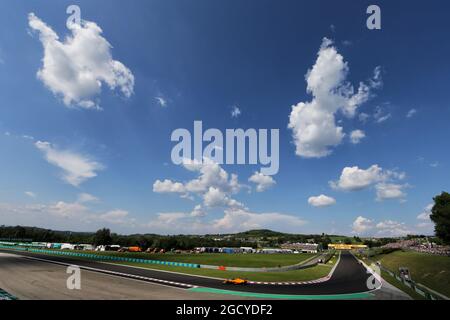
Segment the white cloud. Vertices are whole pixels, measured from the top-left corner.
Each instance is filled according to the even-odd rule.
[[[354,221],[352,227],[352,232],[359,235],[373,235],[381,237],[399,237],[408,235],[413,233],[409,227],[407,227],[405,223],[391,220],[386,220],[377,222],[377,223],[373,220],[360,216],[358,216]]]
[[[378,182],[385,182],[394,179],[399,179],[401,180],[405,178],[405,174],[403,172],[399,172],[391,170],[385,170],[376,164],[366,169],[361,169],[357,166],[349,167],[345,167],[342,171],[341,175],[338,181],[331,181],[330,184],[334,189],[339,189],[347,191],[351,191],[360,190],[368,187]]]
[[[160,106],[162,107],[166,107],[167,105],[167,100],[164,98],[160,96],[156,97],[155,98],[155,99]]]
[[[117,224],[122,225],[133,224],[135,221],[135,219],[129,217],[129,215],[128,211],[123,210],[119,209],[115,209],[107,212],[99,216],[100,220],[102,220],[111,224]]]
[[[414,109],[410,109],[407,114],[406,117],[409,118],[413,117],[417,112],[417,110],[413,108]]]
[[[390,236],[394,237],[405,236],[412,233],[412,231],[403,223],[395,221],[390,220],[386,220],[380,222],[376,224],[376,228],[378,229],[377,234],[379,236]]]
[[[118,209],[107,211],[93,211],[87,204],[77,201],[73,202],[59,201],[48,203],[22,204],[0,203],[0,220],[7,225],[29,225],[50,228],[77,231],[75,230],[84,231],[95,230],[106,225],[120,225],[123,227],[136,227],[135,219],[129,216],[128,212],[124,210]]]
[[[69,203],[62,201],[57,202],[57,203],[50,205],[47,206],[47,209],[50,214],[60,217],[67,218],[80,217],[88,212],[88,208],[84,205],[80,203],[77,202]]]
[[[351,132],[350,136],[350,140],[352,144],[359,144],[363,138],[367,137],[366,136],[364,132],[365,131],[359,130],[355,130]]]
[[[334,205],[336,202],[337,201],[333,198],[322,194],[318,196],[313,196],[308,198],[308,203],[313,206],[316,207],[324,207]]]
[[[78,195],[78,202],[81,203],[95,202],[99,200],[98,198],[90,194],[86,193],[82,193]]]
[[[26,195],[32,198],[36,198],[36,194],[34,192],[30,191],[23,192],[26,194]]]
[[[236,232],[256,228],[273,228],[293,232],[306,222],[296,216],[277,213],[253,213],[242,203],[236,200],[232,196],[247,187],[239,183],[237,175],[228,173],[216,163],[209,159],[204,159],[203,164],[196,161],[186,160],[182,165],[188,170],[198,174],[197,178],[184,182],[175,182],[171,180],[156,180],[153,186],[154,192],[167,193],[173,193],[183,196],[195,196],[202,200],[202,204],[197,204],[191,212],[176,212],[160,213],[146,225],[149,229],[167,233],[191,233],[189,234]],[[261,190],[267,188],[275,182],[255,173],[253,181],[259,185]],[[222,218],[206,220],[208,211],[215,208],[223,208],[224,214]]]
[[[373,117],[376,123],[381,123],[391,118],[391,113],[384,112],[386,111],[378,105],[375,109],[375,111]]]
[[[88,179],[98,176],[96,171],[103,169],[103,165],[95,161],[84,155],[78,154],[74,152],[66,150],[60,150],[48,142],[38,141],[34,144],[40,151],[42,151],[47,161],[63,170],[63,180],[76,187]]]
[[[153,185],[153,192],[160,193],[181,193],[185,194],[187,191],[185,187],[182,183],[178,182],[173,182],[168,179],[166,179],[162,181],[160,180],[156,180]]]
[[[232,118],[236,118],[240,116],[241,112],[240,108],[237,106],[233,106],[232,109],[231,114]]]
[[[111,52],[112,47],[102,35],[102,29],[94,22],[82,21],[81,25],[72,24],[71,35],[67,36],[64,41],[60,41],[58,35],[44,22],[31,12],[28,16],[29,27],[37,33],[44,49],[43,64],[36,76],[56,95],[61,97],[66,106],[76,106],[89,109],[99,109],[97,101],[104,83],[112,90],[119,89],[127,98],[133,94],[134,82],[134,77],[131,71],[119,61],[113,60]]]
[[[359,114],[358,117],[359,120],[364,123],[367,122],[367,121],[370,117],[370,115],[366,113],[363,113],[363,112]]]
[[[271,187],[276,184],[276,182],[272,177],[272,176],[265,175],[260,172],[256,172],[247,180],[256,184],[256,190],[257,192],[261,192],[265,191]]]
[[[431,164],[430,162],[430,167],[435,168],[437,168],[439,166],[439,162],[432,162]]]
[[[194,209],[191,214],[198,216],[204,216],[207,208],[223,207],[234,208],[244,208],[244,205],[232,198],[232,195],[238,193],[242,187],[238,181],[238,176],[234,174],[228,174],[220,165],[209,159],[205,158],[202,163],[186,159],[183,164],[184,168],[190,171],[198,174],[198,177],[183,183],[166,179],[162,181],[158,179],[153,183],[153,191],[157,193],[173,193],[178,194],[182,197],[192,199],[195,195],[203,200],[203,206],[201,211]]]
[[[351,167],[346,167],[343,169],[339,180],[329,182],[330,186],[334,189],[346,191],[356,191],[375,186],[377,196],[375,200],[382,201],[388,199],[400,199],[403,203],[406,193],[402,190],[408,186],[408,184],[401,184],[395,183],[395,181],[405,179],[405,173],[389,170],[385,170],[376,164],[366,169],[361,169],[357,166]]]
[[[161,180],[156,180],[153,185],[153,191],[159,193],[169,193],[192,194],[202,195],[208,191],[210,187],[215,187],[227,193],[237,193],[242,186],[238,183],[238,177],[234,174],[229,175],[220,165],[208,159],[204,159],[203,163],[187,160],[183,165],[187,170],[198,173],[199,177],[183,183],[179,182],[175,182],[169,179]]]
[[[424,221],[430,220],[431,211],[433,207],[434,204],[432,203],[425,207],[423,212],[418,215],[417,218],[419,220],[426,220]]]
[[[358,216],[354,221],[352,225],[352,229],[353,233],[358,234],[365,234],[371,230],[373,229],[373,221],[367,218],[360,216]]]
[[[354,43],[352,41],[348,40],[343,40],[342,43],[342,45],[347,46],[347,47],[352,45]]]
[[[218,188],[213,187],[209,187],[208,191],[203,195],[203,202],[206,207],[214,208],[215,207],[223,207],[238,208],[242,208],[243,204],[231,198],[223,191]],[[195,208],[194,211],[195,213]]]
[[[196,205],[193,210],[190,214],[191,217],[203,217],[207,215],[207,213],[203,208],[201,205]]]
[[[296,216],[278,213],[254,213],[244,209],[225,209],[223,217],[209,221],[201,221],[189,214],[181,212],[167,213],[159,213],[156,218],[147,224],[146,227],[157,232],[162,233],[176,234],[180,233],[193,234],[218,233],[227,233],[245,231],[251,229],[272,228],[270,229],[288,232],[298,232],[300,228],[304,226],[306,222]]]
[[[306,74],[307,90],[313,97],[310,102],[301,102],[292,107],[288,126],[292,131],[294,142],[296,146],[296,154],[301,157],[312,158],[318,158],[328,156],[332,151],[332,147],[339,145],[345,135],[341,126],[336,126],[335,119],[335,114],[340,111],[350,118],[354,116],[357,108],[370,98],[372,89],[381,87],[381,71],[379,67],[375,68],[374,75],[367,85],[361,81],[357,90],[346,80],[349,70],[348,65],[342,55],[338,53],[331,40],[324,38],[314,65]]]
[[[34,138],[35,137],[28,135],[22,135],[22,136],[23,139],[32,140],[33,142]]]
[[[223,232],[231,232],[248,230],[253,229],[270,228],[276,230],[293,231],[297,231],[307,222],[295,216],[278,213],[254,213],[244,210],[226,210],[224,216],[214,222],[214,228],[220,230]]]
[[[406,193],[402,190],[408,185],[401,184],[389,183],[380,183],[375,186],[376,190],[377,199],[378,201],[382,201],[388,199],[403,199],[406,197]]]
[[[361,169],[357,166],[351,167],[345,167],[342,171],[340,178],[337,182],[330,182],[330,184],[333,188],[342,190],[351,191],[360,190],[366,188],[375,183],[383,180],[383,169],[377,165],[373,165],[367,169]]]

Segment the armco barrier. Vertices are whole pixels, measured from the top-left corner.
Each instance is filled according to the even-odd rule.
[[[200,268],[200,264],[184,263],[174,262],[155,260],[132,258],[113,256],[102,255],[96,254],[92,254],[76,252],[54,250],[50,250],[30,248],[20,247],[16,246],[0,245],[0,249],[10,249],[14,250],[48,254],[69,256],[86,258],[98,260],[119,261],[123,262],[127,262],[149,264],[155,264],[172,266],[179,267]]]

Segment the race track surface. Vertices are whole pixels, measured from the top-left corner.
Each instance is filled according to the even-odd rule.
[[[90,270],[94,269],[98,272],[108,272],[121,273],[117,276],[133,278],[140,277],[145,281],[158,283],[158,280],[167,281],[166,284],[181,288],[204,287],[245,292],[276,294],[303,295],[319,295],[342,294],[365,292],[369,291],[366,283],[369,275],[364,267],[348,252],[342,252],[340,260],[331,278],[327,281],[319,283],[292,285],[268,284],[249,284],[241,286],[227,285],[222,283],[222,280],[156,270],[131,267],[127,266],[73,258],[62,256],[55,256],[26,252],[20,252],[2,249],[1,251],[8,252],[31,258],[37,258],[47,262],[68,265],[77,265]],[[32,263],[33,259],[28,259]]]

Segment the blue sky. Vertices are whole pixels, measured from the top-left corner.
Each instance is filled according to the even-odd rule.
[[[255,228],[266,228],[298,233],[328,233],[384,236],[411,233],[433,233],[426,209],[433,196],[449,188],[448,149],[444,144],[450,137],[448,122],[450,115],[448,82],[450,47],[446,14],[450,6],[446,1],[433,1],[427,5],[398,1],[380,1],[382,30],[367,30],[366,25],[368,1],[239,1],[197,1],[13,1],[0,4],[0,225],[34,225],[51,228],[91,231],[106,225],[117,232],[194,233],[232,232]],[[172,164],[170,135],[177,127],[192,130],[194,120],[202,120],[204,128],[255,128],[280,129],[280,170],[276,176],[250,179],[260,167],[252,165],[211,165],[193,170]],[[76,3],[81,9],[82,29],[77,36],[66,27],[66,7]],[[353,88],[355,92],[336,97],[324,91],[331,77],[320,77],[336,73],[344,78],[330,87]],[[343,99],[347,105],[352,98],[362,98],[352,112],[334,103],[335,99]],[[307,136],[303,121],[319,129],[316,137]],[[200,178],[203,192],[190,190],[188,182]],[[330,132],[322,131],[325,117],[331,117]],[[313,69],[319,80],[304,78]],[[218,183],[215,175],[224,173],[227,179]],[[238,187],[233,188],[232,173],[238,176]],[[66,43],[66,37],[75,38],[79,45]],[[333,66],[326,57],[345,62]],[[366,93],[356,97],[358,88],[367,88]],[[321,68],[317,62],[322,56],[326,63]],[[318,108],[322,110],[319,117],[311,116]],[[202,178],[202,173],[211,175],[211,181]],[[342,128],[342,136],[336,135],[335,128]],[[73,74],[83,81],[71,82]],[[42,37],[58,34],[57,40]],[[236,106],[241,114],[231,116]],[[112,46],[101,49],[106,40]],[[300,119],[293,119],[294,109]],[[307,142],[296,140],[296,134]],[[307,86],[316,88],[308,93]]]

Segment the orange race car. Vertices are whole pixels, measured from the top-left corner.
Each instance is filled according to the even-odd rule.
[[[232,279],[227,279],[224,281],[223,282],[224,284],[228,284],[243,285],[248,283],[248,280],[243,279],[239,278],[234,278]]]

